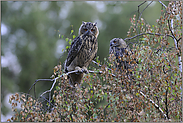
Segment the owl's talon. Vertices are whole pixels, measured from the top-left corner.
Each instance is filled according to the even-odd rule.
[[[88,74],[90,72],[86,69],[82,69],[82,71],[86,74]]]

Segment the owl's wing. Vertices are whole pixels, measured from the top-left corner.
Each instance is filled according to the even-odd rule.
[[[78,54],[78,53],[80,50],[83,44],[83,41],[82,40],[79,36],[75,38],[71,44],[71,46],[69,50],[68,56],[66,60],[66,66],[69,66],[71,63],[75,58]]]

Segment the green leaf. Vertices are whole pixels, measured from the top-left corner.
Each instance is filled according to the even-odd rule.
[[[70,39],[68,38],[64,39],[66,40],[66,42]]]
[[[171,87],[168,87],[169,90],[171,90]]]
[[[69,45],[71,45],[72,41],[73,40],[69,41]]]
[[[136,93],[136,96],[140,95],[138,94],[140,93]]]
[[[74,31],[75,30],[71,30],[71,35]]]
[[[69,46],[66,46],[66,49],[69,49]]]
[[[56,90],[60,90],[60,87],[58,86],[56,86]]]
[[[73,35],[73,39],[75,39],[75,37],[77,36]]]

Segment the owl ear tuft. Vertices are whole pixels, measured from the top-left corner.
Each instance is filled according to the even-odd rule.
[[[82,24],[86,24],[86,22],[82,21]]]
[[[97,23],[98,22],[96,22],[92,24],[94,25],[95,27]]]

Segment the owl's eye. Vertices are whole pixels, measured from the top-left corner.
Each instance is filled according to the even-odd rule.
[[[95,29],[91,29],[92,33],[94,30]]]
[[[84,31],[87,31],[87,29],[84,29]]]
[[[113,42],[116,43],[116,41]]]

